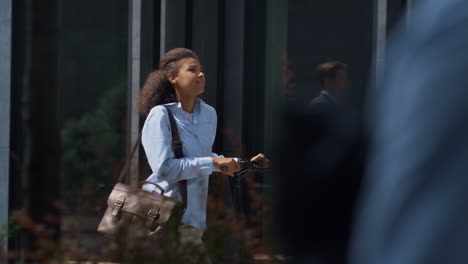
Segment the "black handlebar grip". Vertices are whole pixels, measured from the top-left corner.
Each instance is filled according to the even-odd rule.
[[[227,172],[228,170],[228,166],[221,166],[220,168],[221,172]]]
[[[261,167],[261,165],[262,165],[260,161],[256,160],[251,161],[249,162],[254,166]]]

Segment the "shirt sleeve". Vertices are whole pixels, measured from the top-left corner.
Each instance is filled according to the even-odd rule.
[[[157,106],[151,111],[146,120],[142,132],[142,143],[150,166],[158,181],[166,181],[170,184],[183,180],[194,178],[212,173],[214,168],[211,157],[186,157],[177,159],[172,149],[172,136],[170,130],[170,125],[166,109],[161,106]]]

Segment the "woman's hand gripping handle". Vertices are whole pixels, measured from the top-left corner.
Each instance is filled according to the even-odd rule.
[[[240,159],[236,158],[213,158],[212,157],[214,166],[220,170],[223,174],[227,174],[228,175],[233,176],[243,168],[239,162]],[[259,153],[259,154],[252,158],[250,160],[251,163],[260,168],[268,168],[269,166],[269,160],[261,153]]]
[[[239,171],[241,167],[236,158],[212,158],[214,167],[219,168],[222,173],[227,175],[234,176],[235,173]]]

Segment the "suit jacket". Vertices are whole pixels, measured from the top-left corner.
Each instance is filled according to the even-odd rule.
[[[282,135],[276,146],[276,156],[279,162],[276,173],[274,218],[277,224],[277,229],[284,244],[288,255],[296,257],[296,262],[324,264],[343,264],[346,258],[348,242],[350,235],[352,215],[362,174],[365,147],[363,143],[360,119],[347,109],[328,101],[320,95],[308,111],[288,110],[284,119]]]
[[[335,99],[325,91],[321,91],[320,95],[312,99],[306,108],[306,111],[310,113],[321,113],[333,111],[333,109],[337,107],[338,105],[336,99]]]

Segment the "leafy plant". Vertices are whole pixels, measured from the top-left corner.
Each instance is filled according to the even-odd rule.
[[[81,201],[77,199],[79,193],[86,196],[95,194],[99,197],[103,197],[110,191],[112,182],[121,166],[124,147],[126,127],[126,95],[125,82],[108,90],[101,99],[97,107],[94,111],[84,114],[77,120],[67,120],[61,132],[62,148],[62,196],[66,205],[72,208],[76,208],[83,205]]]
[[[13,218],[9,218],[6,223],[5,223],[2,225],[0,225],[0,248],[3,248],[7,239],[12,237],[17,231],[21,229],[20,227],[21,226],[17,224]]]

